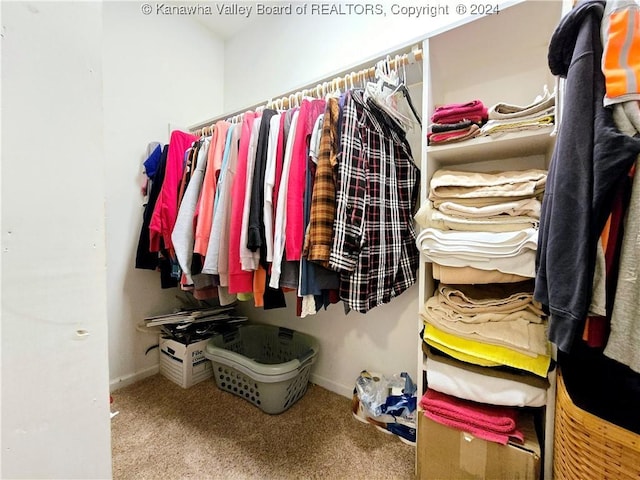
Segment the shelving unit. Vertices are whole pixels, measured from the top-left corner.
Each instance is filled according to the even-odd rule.
[[[504,134],[494,137],[482,137],[443,146],[427,146],[426,135],[430,116],[437,106],[452,103],[461,103],[479,99],[488,107],[500,102],[526,106],[543,93],[545,84],[552,91],[556,85],[556,80],[551,74],[547,65],[547,57],[549,40],[564,12],[568,10],[567,2],[559,0],[552,2],[526,1],[515,4],[501,11],[499,15],[486,16],[435,35],[423,41],[424,63],[423,124],[421,202],[428,202],[429,183],[433,173],[442,168],[482,172],[503,170],[548,169],[555,138],[555,127]],[[550,386],[547,397],[547,406],[542,408],[544,419],[544,438],[539,439],[544,448],[543,479],[551,479],[555,388],[555,371],[549,374]],[[436,282],[432,277],[431,264],[422,257],[419,275],[419,307],[422,313],[423,305],[434,293]],[[424,394],[427,362],[419,341],[418,350],[418,394]],[[422,319],[418,314],[418,329],[422,329]],[[421,454],[418,440],[417,455]]]

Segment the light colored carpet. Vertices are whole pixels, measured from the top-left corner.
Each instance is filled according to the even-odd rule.
[[[112,421],[113,479],[120,479],[372,479],[413,479],[415,448],[402,442],[395,436],[381,432],[374,427],[355,420],[351,413],[351,400],[311,384],[305,395],[288,410],[278,415],[269,415],[243,399],[218,389],[213,378],[184,390],[158,374],[133,385],[114,392],[112,410],[121,412]]]

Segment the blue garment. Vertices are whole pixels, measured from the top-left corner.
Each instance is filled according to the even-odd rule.
[[[147,177],[152,178],[154,177],[161,160],[162,152],[162,147],[159,143],[156,147],[148,157],[143,164]]]

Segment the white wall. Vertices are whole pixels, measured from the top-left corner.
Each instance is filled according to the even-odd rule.
[[[168,142],[168,123],[176,127],[185,127],[221,112],[223,87],[223,43],[201,24],[186,16],[142,15],[139,2],[105,2],[104,7],[104,116],[106,167],[107,289],[109,333],[109,363],[112,388],[117,388],[158,370],[158,349],[145,356],[145,350],[157,342],[157,336],[138,332],[134,328],[146,315],[165,313],[178,304],[175,295],[179,294],[178,289],[161,290],[158,272],[134,269],[135,253],[142,220],[142,199],[139,186],[141,164],[146,157],[146,146],[149,141]]]
[[[231,111],[262,102],[307,84],[330,78],[336,73],[409,43],[418,43],[427,33],[451,24],[463,21],[468,17],[453,13],[454,2],[445,0],[437,3],[443,6],[449,6],[449,15],[417,18],[391,14],[390,2],[384,2],[386,16],[342,15],[279,15],[254,19],[249,28],[225,43],[225,111]],[[404,4],[416,2],[398,2]]]
[[[2,445],[1,478],[111,478],[107,339],[104,201],[104,166],[102,100],[102,5],[98,2],[2,2],[2,321]]]

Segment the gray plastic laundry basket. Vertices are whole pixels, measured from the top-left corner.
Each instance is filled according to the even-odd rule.
[[[205,357],[212,361],[215,381],[219,388],[237,395],[254,404],[266,413],[275,414],[285,411],[304,395],[307,389],[311,367],[319,350],[317,341],[311,336],[286,328],[268,325],[251,324],[240,326],[227,333],[216,335],[210,339],[204,353]]]

